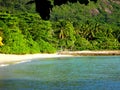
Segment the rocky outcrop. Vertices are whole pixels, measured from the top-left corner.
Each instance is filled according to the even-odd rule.
[[[115,3],[120,4],[120,0],[110,0]]]
[[[93,16],[97,15],[101,12],[106,12],[108,14],[112,14],[114,10],[113,5],[112,7],[112,3],[120,4],[120,0],[98,0],[98,7],[94,8],[93,7],[90,11],[90,14]]]

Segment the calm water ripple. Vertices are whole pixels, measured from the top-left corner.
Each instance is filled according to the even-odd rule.
[[[0,67],[0,90],[120,90],[120,56],[92,56],[90,57],[80,57],[60,58],[55,58],[39,60],[34,60],[30,62],[22,63],[5,67]]]

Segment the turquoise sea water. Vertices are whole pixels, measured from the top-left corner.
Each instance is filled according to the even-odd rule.
[[[60,58],[42,59],[34,60],[30,62],[22,63],[8,66],[4,67],[0,67],[0,90],[120,90],[120,56],[90,56],[88,57],[74,57]]]

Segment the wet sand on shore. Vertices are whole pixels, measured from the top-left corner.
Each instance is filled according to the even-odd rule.
[[[36,59],[47,58],[52,58],[63,57],[78,56],[105,56],[116,55],[120,55],[120,50],[115,50],[111,51],[107,50],[109,51],[63,51],[53,54],[29,54],[21,55],[7,54],[0,54],[0,64],[12,63],[15,62],[23,62],[32,60]]]

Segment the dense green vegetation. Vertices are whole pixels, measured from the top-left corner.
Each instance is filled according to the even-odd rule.
[[[4,40],[0,41],[4,45],[0,45],[0,53],[20,54],[33,53],[51,53],[55,52],[59,50],[119,50],[120,48],[120,5],[117,3],[113,3],[112,0],[106,0],[105,4],[101,1],[105,1],[103,0],[99,0],[96,4],[92,2],[91,2],[86,6],[83,4],[76,3],[72,4],[70,3],[63,5],[54,7],[52,12],[51,13],[51,17],[49,21],[46,21],[42,20],[40,16],[35,12],[35,7],[33,3],[31,6],[27,5],[26,7],[25,3],[29,0],[0,0],[0,37]]]

